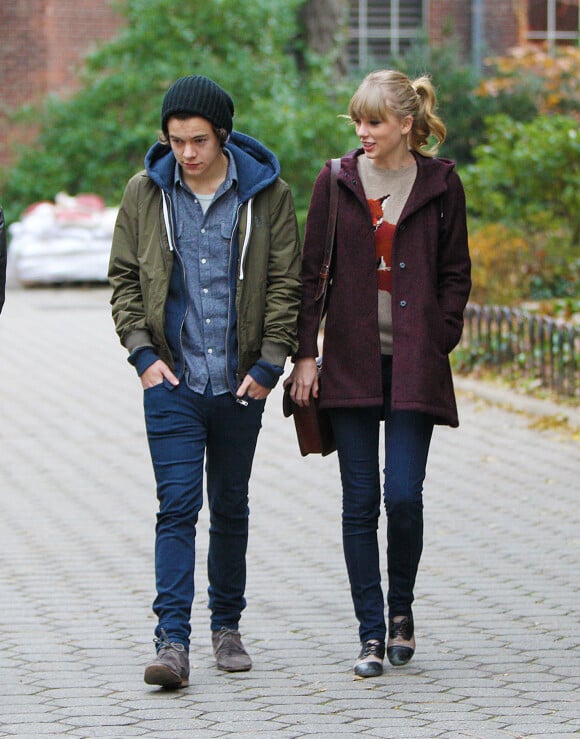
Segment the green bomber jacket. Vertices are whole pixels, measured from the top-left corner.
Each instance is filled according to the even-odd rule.
[[[235,291],[238,383],[258,360],[283,367],[287,357],[297,350],[297,318],[301,297],[300,274],[300,243],[292,195],[287,184],[276,175],[266,185],[240,181],[240,201],[232,243],[236,267]],[[109,266],[109,278],[113,289],[111,301],[115,327],[122,343],[130,353],[142,347],[151,347],[174,370],[176,362],[166,334],[165,307],[175,258],[170,196],[158,182],[153,181],[149,171],[144,170],[131,178],[126,188],[116,222]],[[244,172],[245,154],[236,143],[250,138],[234,132],[234,143],[227,144],[235,157],[239,172]]]

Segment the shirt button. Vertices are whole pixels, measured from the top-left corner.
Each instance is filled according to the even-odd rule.
[[[406,307],[407,303],[407,301],[405,300],[401,300],[399,304],[400,304],[400,307]]]
[[[201,231],[202,234],[205,234],[206,233],[206,229],[204,228],[202,228]]]
[[[406,267],[406,263],[401,261],[399,265],[401,269],[405,269]]]
[[[212,321],[211,320],[210,318],[206,318],[205,320],[206,324],[208,324]]]
[[[206,294],[209,292],[208,288],[203,288],[203,293]]]
[[[212,354],[213,353],[213,349],[211,348],[208,349],[208,354]]]
[[[206,258],[202,258],[201,261],[202,264],[206,264],[207,260]]]

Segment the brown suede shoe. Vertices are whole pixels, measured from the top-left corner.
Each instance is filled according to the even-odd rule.
[[[189,657],[188,652],[182,644],[175,642],[170,642],[164,630],[162,630],[162,639],[153,640],[158,644],[157,658],[147,666],[144,676],[145,683],[152,685],[158,685],[168,689],[174,689],[185,687],[189,684]]]
[[[212,645],[217,664],[218,669],[230,672],[237,672],[250,670],[252,666],[252,662],[242,643],[239,631],[223,627],[218,631],[212,631]]]

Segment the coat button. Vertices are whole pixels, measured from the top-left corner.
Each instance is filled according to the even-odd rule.
[[[399,266],[401,269],[405,269],[406,267],[406,263],[404,262],[400,262]]]
[[[405,224],[401,224],[399,227],[399,231],[404,231],[406,229],[406,225]]]
[[[407,301],[405,300],[401,300],[399,304],[400,304],[400,307],[406,307],[407,303]]]

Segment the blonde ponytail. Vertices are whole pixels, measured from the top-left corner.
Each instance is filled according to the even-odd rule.
[[[414,116],[413,126],[409,134],[409,145],[411,149],[433,157],[446,137],[446,126],[436,112],[437,102],[434,88],[429,77],[423,76],[413,81],[412,86],[417,96],[417,111]],[[436,138],[436,143],[427,149],[429,136]]]

